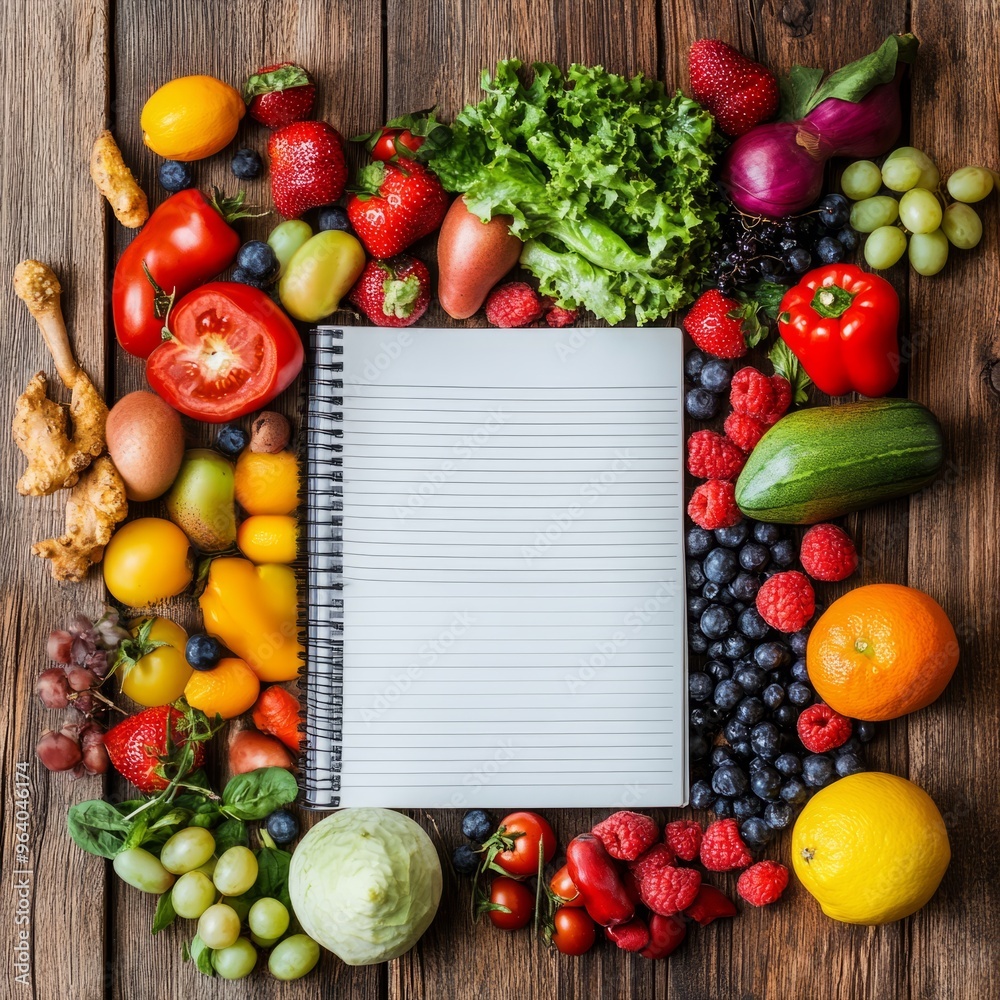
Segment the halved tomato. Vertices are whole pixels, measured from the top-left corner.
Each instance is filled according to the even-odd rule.
[[[265,292],[247,285],[231,282],[210,282],[185,295],[170,312],[168,322],[170,336],[152,352],[147,361],[146,375],[149,385],[174,408],[187,415],[211,423],[223,423],[263,407],[288,386],[301,370],[304,357],[303,344],[293,323]]]

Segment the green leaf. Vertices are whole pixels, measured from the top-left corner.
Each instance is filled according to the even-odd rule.
[[[798,358],[788,346],[784,340],[779,337],[769,354],[775,373],[785,378],[790,384],[792,392],[792,404],[797,405],[805,404],[808,400],[808,388],[811,384],[811,380],[802,366]]]
[[[172,902],[172,892],[169,890],[160,895],[154,916],[151,931],[152,934],[156,934],[170,925],[176,920],[176,914]]]
[[[68,830],[73,840],[82,850],[111,860],[124,849],[132,828],[132,823],[125,821],[121,812],[112,804],[99,800],[90,800],[72,805],[68,810],[67,823]]]
[[[291,913],[292,909],[288,886],[289,868],[292,854],[279,848],[263,847],[257,852],[258,870],[258,877],[251,891],[257,898],[270,897],[279,899]]]
[[[788,74],[779,79],[780,102],[779,119],[787,121],[796,121],[805,116],[805,111],[810,99],[817,89],[824,75],[823,69],[794,65]]]
[[[755,302],[760,312],[769,319],[773,321],[777,319],[780,303],[788,290],[786,286],[768,282],[760,282],[751,289],[752,302]]]
[[[249,846],[249,837],[246,825],[241,819],[226,819],[213,831],[216,844],[216,854],[220,855],[233,846]]]
[[[263,819],[277,809],[294,801],[298,794],[298,783],[292,774],[283,768],[265,767],[233,777],[223,791],[221,812],[228,817],[246,821]]]
[[[199,971],[208,976],[214,976],[214,971],[211,960],[213,952],[197,934],[192,940],[189,951],[190,957]]]
[[[149,824],[150,831],[168,828],[180,828],[187,825],[192,815],[191,810],[175,806],[163,815],[157,818]]]

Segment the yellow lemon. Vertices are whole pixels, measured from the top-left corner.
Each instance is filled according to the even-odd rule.
[[[239,122],[245,113],[245,104],[239,92],[224,82],[207,75],[192,75],[171,80],[153,93],[144,106],[141,115],[144,142],[154,152],[168,159],[183,161],[199,160],[217,153],[232,141],[236,134]]]
[[[926,904],[938,887],[951,859],[949,841],[943,818],[930,796],[916,784],[895,775],[871,772],[852,774],[819,791],[804,807],[793,829],[792,856],[795,873],[809,892],[817,899],[826,915],[842,922],[871,925],[895,921],[910,915]]]

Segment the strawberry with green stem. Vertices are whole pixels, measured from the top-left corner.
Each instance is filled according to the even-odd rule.
[[[387,261],[373,260],[368,262],[361,276],[350,292],[348,297],[375,325],[394,328],[410,326],[423,316],[430,302],[430,276],[427,268],[420,260],[401,254]]]

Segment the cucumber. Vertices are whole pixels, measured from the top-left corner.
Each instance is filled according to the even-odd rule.
[[[808,524],[842,515],[883,500],[907,495],[929,484],[939,472],[943,461],[943,444],[940,424],[928,409],[912,400],[886,398],[801,410],[785,416],[764,435],[751,454],[738,479],[735,492],[738,506],[746,516],[765,522]]]

